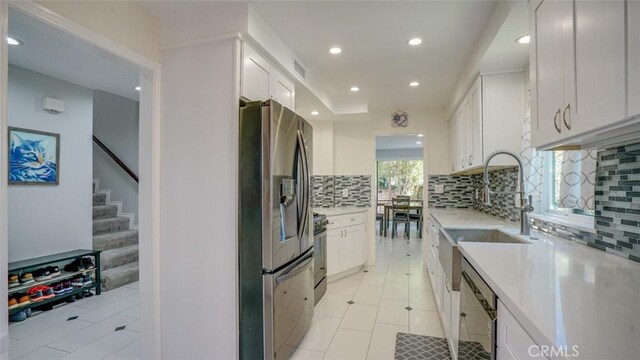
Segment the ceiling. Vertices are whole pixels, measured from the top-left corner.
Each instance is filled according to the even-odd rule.
[[[139,84],[139,68],[134,65],[78,39],[66,33],[37,20],[14,9],[10,9],[9,16],[9,35],[23,41],[22,46],[9,46],[9,63],[21,67],[82,86],[91,89],[98,89],[138,101],[138,92],[133,88]]]
[[[516,39],[529,33],[529,25],[528,4],[525,2],[516,2],[491,43],[484,56],[480,65],[481,71],[486,72],[510,70],[522,68],[528,64],[529,60],[529,45],[519,44]]]
[[[423,145],[422,144],[417,144],[417,140],[418,141],[422,142],[424,138],[416,136],[419,134],[405,134],[401,135],[376,136],[376,150],[390,150],[413,149],[422,149]]]
[[[321,79],[321,84],[335,113],[344,114],[357,112],[409,108],[444,107],[449,101],[461,72],[466,64],[478,37],[488,20],[495,6],[495,1],[462,1],[386,2],[322,2],[310,1],[290,2],[268,1],[251,3],[256,11],[283,41],[298,57],[315,78]],[[421,37],[423,41],[421,45],[414,47],[407,46],[407,40],[414,37]],[[328,48],[339,45],[344,51],[338,55],[329,55]],[[407,85],[411,81],[420,81],[420,86],[412,88]],[[350,86],[358,85],[361,90],[356,93],[349,91]],[[303,101],[297,92],[297,101]]]

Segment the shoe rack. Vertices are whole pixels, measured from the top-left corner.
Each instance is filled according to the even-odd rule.
[[[68,263],[78,258],[88,257],[92,257],[96,268],[69,272],[63,270],[64,265],[60,266],[60,275],[44,280],[31,283],[8,289],[9,296],[16,293],[25,293],[30,289],[37,286],[48,285],[65,280],[70,280],[77,276],[89,276],[93,275],[95,281],[91,285],[80,287],[74,287],[72,291],[68,291],[63,294],[59,294],[49,299],[29,303],[9,310],[9,315],[25,310],[28,308],[35,310],[46,305],[54,305],[51,303],[56,303],[89,290],[94,290],[96,295],[101,295],[100,258],[101,251],[97,250],[75,250],[71,251],[9,263],[8,270],[8,274],[20,274],[28,272],[33,273],[36,269],[62,263]]]

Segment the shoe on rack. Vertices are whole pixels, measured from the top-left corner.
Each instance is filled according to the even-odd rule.
[[[27,293],[31,302],[40,302],[44,300],[45,300],[43,293],[40,286],[38,286],[31,288]]]
[[[60,270],[58,266],[49,266],[45,268],[50,274],[51,277],[56,277],[61,275]]]
[[[71,280],[71,285],[74,287],[82,287],[84,286],[83,283],[84,278],[81,276],[77,277],[76,277]]]
[[[20,307],[29,305],[31,303],[29,297],[26,293],[16,294],[16,298]]]
[[[10,290],[12,288],[18,287],[21,285],[19,279],[18,275],[13,274],[9,274],[9,286]]]
[[[53,288],[53,291],[55,295],[61,295],[65,293],[66,291],[64,287],[63,282],[56,282],[58,283],[51,284],[51,288]]]
[[[84,267],[86,270],[90,270],[95,268],[95,264],[93,263],[92,259],[88,257],[85,257],[81,260]]]
[[[8,301],[8,309],[11,310],[19,307],[20,306],[16,297],[12,295],[13,296],[9,296]]]
[[[25,311],[26,316],[29,317],[32,315],[32,311],[31,308],[27,308]]]
[[[9,321],[14,322],[18,322],[23,321],[28,317],[26,313],[27,312],[23,310],[11,315],[10,314]]]
[[[93,284],[93,281],[91,277],[89,276],[84,276],[83,279],[83,287],[85,287],[89,286]]]
[[[20,281],[22,285],[29,285],[35,283],[32,273],[28,272],[24,273],[23,273],[20,278]]]
[[[63,290],[64,288],[65,292],[70,292],[74,290],[70,280],[65,280],[60,283],[63,285]]]
[[[45,268],[41,268],[34,271],[33,275],[36,281],[41,282],[52,279],[51,278],[51,275],[49,271],[48,272]]]
[[[72,262],[68,264],[64,267],[64,270],[70,272],[75,272],[82,271],[86,270],[86,269],[82,261],[82,258],[77,258],[79,259],[76,259]]]
[[[54,290],[50,286],[44,285],[42,286],[41,286],[44,299],[48,299],[52,298],[56,296]]]

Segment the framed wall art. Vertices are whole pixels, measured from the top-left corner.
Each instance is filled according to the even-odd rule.
[[[26,129],[9,127],[9,149],[8,153],[9,159],[9,185],[59,185],[60,164],[59,163],[60,135],[58,134]]]

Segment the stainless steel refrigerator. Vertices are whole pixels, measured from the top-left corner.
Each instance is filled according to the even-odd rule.
[[[239,287],[240,359],[289,359],[309,327],[313,315],[314,303],[314,273],[312,212],[310,208],[310,179],[312,140],[312,126],[291,110],[271,100],[266,101],[241,102],[240,108],[239,189]]]

